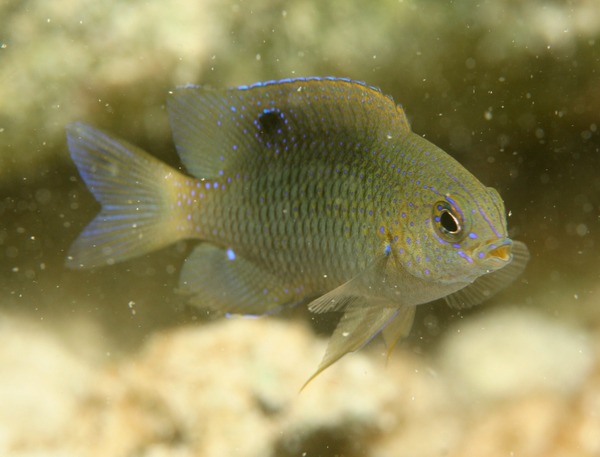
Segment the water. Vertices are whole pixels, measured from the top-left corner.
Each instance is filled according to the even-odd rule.
[[[517,454],[529,442],[533,455],[552,455],[551,450],[562,446],[574,455],[599,454],[598,354],[600,337],[599,289],[600,129],[600,18],[597,2],[583,0],[566,5],[531,2],[507,6],[499,2],[426,3],[382,1],[366,10],[362,2],[179,2],[168,4],[137,1],[127,3],[7,2],[0,4],[0,342],[0,365],[2,372],[0,426],[8,432],[0,445],[2,455],[22,455],[33,448],[76,455],[77,446],[96,447],[106,456],[135,449],[167,455],[205,443],[204,455],[385,455],[402,448],[410,455],[471,455]],[[278,318],[213,322],[174,293],[179,269],[193,243],[182,243],[155,254],[94,272],[73,272],[62,267],[66,248],[99,209],[68,158],[63,124],[77,119],[102,127],[144,148],[174,166],[178,166],[164,108],[166,92],[180,83],[205,83],[220,87],[306,74],[348,76],[380,87],[405,107],[414,131],[451,153],[487,185],[497,188],[506,202],[513,237],[527,243],[533,256],[523,279],[484,306],[458,314],[441,304],[420,308],[412,334],[385,366],[384,348],[378,340],[360,353],[350,355],[300,395],[296,392],[319,360],[334,320],[330,315],[314,323],[306,310],[295,309]],[[561,343],[552,349],[558,365],[541,363],[554,334]],[[509,380],[520,375],[528,381],[513,387]],[[563,419],[569,424],[561,435],[555,431]],[[531,338],[521,340],[523,321]],[[558,376],[563,371],[577,374],[573,378]],[[447,366],[450,358],[466,361]],[[510,351],[512,341],[524,341]],[[506,434],[520,439],[503,441]]]

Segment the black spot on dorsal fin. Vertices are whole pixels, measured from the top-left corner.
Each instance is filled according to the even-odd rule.
[[[265,135],[271,137],[282,134],[285,124],[285,118],[284,113],[277,109],[265,109],[259,116],[258,121],[261,135]]]

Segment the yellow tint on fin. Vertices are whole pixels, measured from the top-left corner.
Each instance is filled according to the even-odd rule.
[[[396,111],[398,115],[398,122],[402,130],[407,132],[412,130],[411,129],[410,124],[406,116],[406,114],[403,108],[399,103],[397,106],[396,104]]]
[[[319,374],[346,354],[357,350],[364,346],[375,336],[397,315],[398,308],[386,308],[378,306],[371,306],[363,300],[357,299],[347,306],[343,315],[330,340],[325,354],[315,373],[302,386],[301,391]]]
[[[399,340],[405,337],[409,334],[413,324],[416,308],[415,306],[406,306],[399,309],[397,315],[381,332],[387,348],[387,361],[396,345]]]
[[[173,206],[174,197],[189,179],[139,148],[123,140],[118,139],[98,129],[82,123],[68,124],[66,131],[69,150],[81,176],[96,199],[102,206],[101,211],[71,246],[66,263],[69,268],[83,269],[109,265],[160,249],[190,234],[191,225],[186,218],[185,208]]]

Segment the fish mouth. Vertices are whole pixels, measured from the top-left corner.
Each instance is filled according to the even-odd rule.
[[[486,265],[494,269],[500,268],[506,265],[512,261],[512,240],[508,239],[505,239],[499,242],[498,241],[490,242],[483,247],[478,253],[478,257],[482,259]]]
[[[504,244],[500,246],[496,247],[492,249],[488,252],[488,256],[493,257],[506,262],[511,259],[511,251],[512,243],[508,244]]]

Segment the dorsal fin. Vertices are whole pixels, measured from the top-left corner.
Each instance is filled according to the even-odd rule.
[[[183,163],[191,174],[199,178],[216,177],[228,170],[243,168],[244,160],[255,160],[259,157],[282,153],[332,137],[343,139],[351,134],[354,141],[364,143],[373,142],[380,134],[384,139],[404,134],[410,130],[404,111],[376,88],[345,79],[327,78],[302,78],[268,82],[222,90],[215,90],[196,86],[182,87],[175,90],[168,99],[168,110],[176,147]]]

